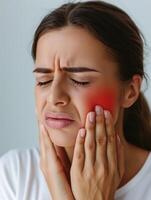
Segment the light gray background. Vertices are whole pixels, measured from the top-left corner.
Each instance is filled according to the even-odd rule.
[[[38,138],[38,127],[35,113],[34,84],[34,77],[32,73],[33,66],[33,62],[30,54],[33,35],[36,28],[40,21],[48,12],[52,8],[54,8],[68,1],[60,0],[0,0],[0,155],[13,148],[26,148],[39,145]],[[147,0],[140,1],[136,0],[128,0],[124,1],[120,0],[108,1],[119,6],[129,13],[129,15],[133,18],[144,34],[147,41],[148,46],[145,57],[146,70],[149,76],[151,76],[151,49],[150,51],[151,43],[151,22],[150,24],[151,14],[150,10],[151,6],[151,1]],[[151,107],[151,84],[145,93]]]

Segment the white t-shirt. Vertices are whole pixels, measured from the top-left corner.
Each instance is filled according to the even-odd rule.
[[[17,149],[11,150],[3,155],[0,159],[0,200],[53,200],[50,194],[46,183],[43,175],[40,169],[39,164],[39,149],[34,147],[29,149],[21,150]],[[137,174],[126,184],[117,190],[115,194],[115,200],[151,200],[151,153],[150,153],[143,166]]]

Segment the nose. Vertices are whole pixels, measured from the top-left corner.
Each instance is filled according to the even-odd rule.
[[[69,104],[70,98],[68,92],[66,88],[66,85],[65,80],[64,80],[60,78],[56,79],[54,77],[54,81],[53,79],[52,81],[49,92],[47,97],[47,101],[52,107],[55,106],[67,106],[65,105]]]

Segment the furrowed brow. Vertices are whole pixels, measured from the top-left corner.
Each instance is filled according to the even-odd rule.
[[[64,67],[62,68],[64,72],[65,71],[72,73],[79,73],[83,72],[81,73],[86,72],[93,72],[91,71],[100,73],[102,72],[98,71],[95,69],[90,68],[86,67]],[[39,67],[35,69],[34,68],[33,73],[53,73],[53,71],[49,68],[41,68]]]

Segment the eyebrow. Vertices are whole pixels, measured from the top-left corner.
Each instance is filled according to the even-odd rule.
[[[92,71],[101,73],[101,72],[91,68],[83,67],[63,67],[62,69],[65,71],[72,73],[76,73],[87,72],[91,72]],[[34,68],[33,73],[52,73],[53,71],[51,69],[47,68],[41,68],[39,67],[35,69]]]

